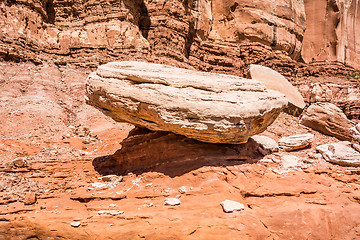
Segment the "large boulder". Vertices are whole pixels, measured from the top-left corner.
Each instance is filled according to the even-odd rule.
[[[296,87],[295,87],[283,76],[279,73],[267,67],[253,64],[249,66],[249,77],[256,80],[261,81],[269,89],[275,90],[285,94],[289,102],[288,106],[285,110],[286,112],[295,116],[299,116],[303,110],[306,105],[302,96],[299,92]]]
[[[333,136],[341,140],[346,140],[351,141],[352,137],[350,130],[352,126],[351,122],[342,111],[342,110],[335,105],[331,103],[327,102],[319,102],[311,105],[309,107],[304,113],[301,119],[301,124],[328,135]]]
[[[88,104],[95,106],[117,121],[126,121],[138,126],[147,128],[154,131],[169,131],[205,142],[238,144],[246,142],[250,136],[263,132],[276,118],[281,111],[288,103],[284,95],[278,92],[267,89],[261,82],[228,75],[202,72],[177,68],[165,65],[131,61],[129,62],[113,62],[100,66],[97,71],[90,74],[87,80],[86,92]]]

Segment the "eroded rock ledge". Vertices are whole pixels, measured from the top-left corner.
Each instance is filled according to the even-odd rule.
[[[100,66],[97,71],[88,76],[86,91],[88,104],[95,106],[117,121],[126,121],[138,126],[147,128],[154,131],[168,131],[205,142],[238,144],[246,142],[250,136],[263,132],[276,118],[280,112],[288,103],[284,95],[278,92],[266,89],[261,82],[228,75],[202,72],[177,68],[159,64],[128,61],[130,62],[113,62]]]

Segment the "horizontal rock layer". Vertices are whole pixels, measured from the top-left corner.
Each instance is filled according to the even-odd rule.
[[[269,47],[275,56],[283,56],[282,51],[294,59],[299,59],[304,42],[303,58],[309,62],[313,60],[336,60],[358,67],[359,42],[356,37],[359,11],[359,0],[346,1],[342,0],[331,1],[327,0],[318,1],[288,0],[273,1],[205,0],[188,1],[172,0],[168,1],[162,0],[124,0],[116,2],[96,1],[73,1],[5,0],[0,3],[0,11],[4,13],[0,18],[0,53],[9,58],[31,60],[37,62],[47,61],[50,57],[57,63],[75,63],[80,65],[93,66],[118,59],[151,59],[157,62],[197,66],[190,57],[197,57],[203,50],[207,53],[199,60],[205,64],[209,63],[216,68],[217,55],[203,48],[202,44],[210,44],[214,42],[238,45],[256,43]],[[229,60],[225,59],[221,63],[228,64]],[[269,59],[262,57],[261,61]]]
[[[246,142],[249,137],[265,130],[276,118],[280,112],[287,104],[285,96],[278,92],[266,89],[261,82],[228,75],[201,72],[177,68],[164,65],[139,62],[112,62],[99,67],[97,71],[91,74],[87,80],[87,91],[88,103],[100,109],[117,121],[124,121],[156,131],[169,131],[202,141],[216,143],[229,143],[236,144]]]

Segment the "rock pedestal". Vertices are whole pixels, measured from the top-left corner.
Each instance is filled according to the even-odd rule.
[[[179,135],[168,132],[153,131],[143,128],[135,128],[121,144],[122,148],[115,152],[111,160],[115,162],[113,167],[117,174],[124,174],[130,172],[138,172],[150,170],[162,172],[166,172],[169,175],[174,176],[197,168],[206,165],[212,166],[236,163],[247,161],[253,161],[260,158],[264,155],[260,150],[261,146],[250,138],[246,144],[214,144],[202,142]]]

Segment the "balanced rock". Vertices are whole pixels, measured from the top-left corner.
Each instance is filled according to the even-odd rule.
[[[360,165],[360,152],[357,151],[351,147],[351,143],[347,141],[343,141],[341,142],[321,145],[316,148],[322,155],[325,160],[332,163],[338,164],[344,166],[348,166],[359,167]]]
[[[296,87],[295,87],[283,76],[279,73],[265,66],[251,64],[249,68],[249,74],[251,78],[262,82],[269,89],[275,90],[280,92],[284,94],[288,100],[288,106],[285,110],[286,112],[295,116],[299,116],[302,112],[306,104],[305,103],[302,96],[299,92]]]
[[[307,134],[295,135],[287,137],[282,137],[278,142],[279,148],[284,150],[285,151],[291,151],[301,149],[306,147],[310,145],[313,141],[314,135],[309,133]]]
[[[257,134],[265,130],[276,118],[283,108],[287,105],[287,101],[283,94],[267,89],[261,82],[228,75],[195,71],[158,64],[130,61],[125,62],[112,62],[101,66],[88,77],[86,89],[87,100],[88,104],[95,106],[117,121],[125,121],[155,131],[169,131],[202,141],[214,143],[226,143],[237,144],[246,142],[250,136]]]
[[[327,102],[319,102],[311,105],[304,113],[301,119],[301,124],[328,135],[333,136],[341,140],[351,140],[352,136],[350,132],[350,129],[352,126],[351,122],[342,111],[342,110],[335,105],[331,103]]]

